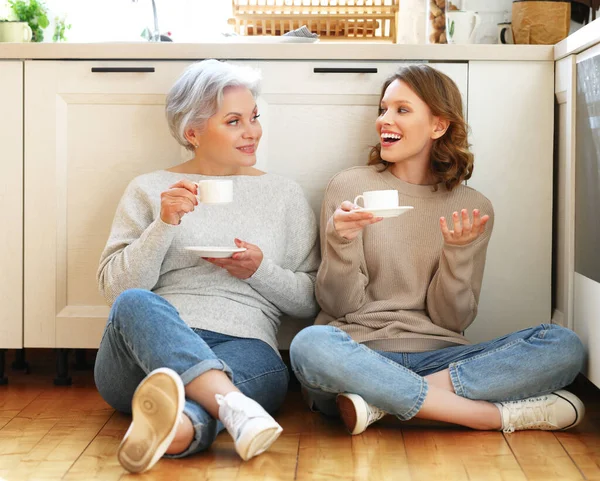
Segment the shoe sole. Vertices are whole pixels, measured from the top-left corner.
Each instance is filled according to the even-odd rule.
[[[585,412],[585,407],[581,400],[576,396],[568,391],[564,390],[560,390],[552,393],[554,394],[570,403],[573,407],[575,411],[576,415],[574,422],[568,426],[560,429],[562,430],[566,430],[576,426],[576,425],[580,423],[584,416]]]
[[[351,436],[360,434],[366,430],[366,421],[362,422],[358,421],[362,419],[364,420],[368,419],[368,415],[364,401],[353,394],[339,394],[336,398],[336,403],[342,420]],[[363,402],[354,402],[354,400],[359,401]]]
[[[237,439],[235,443],[236,449],[241,458],[246,461],[266,451],[275,441],[279,436],[283,430],[281,426],[274,421],[269,426],[265,428],[265,423],[264,418],[257,418],[259,419],[249,420],[247,424],[244,428],[243,436]]]
[[[148,470],[162,457],[174,438],[177,431],[178,421],[183,410],[185,399],[184,385],[178,375],[173,370],[162,368],[154,371],[140,383],[134,394],[132,402],[132,414],[133,420],[118,449],[117,456],[120,463],[128,472],[139,473]],[[164,405],[165,401],[173,405],[172,412],[166,412],[160,407]]]

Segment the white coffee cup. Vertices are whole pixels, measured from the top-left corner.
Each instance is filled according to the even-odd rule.
[[[357,200],[363,199],[364,209],[390,209],[398,207],[399,203],[398,194],[398,190],[378,190],[376,191],[369,191],[365,192],[354,199],[354,204],[359,205]]]
[[[204,180],[197,183],[196,184],[198,188],[198,202],[205,204],[213,204],[230,203],[233,199],[233,180]]]
[[[514,39],[513,34],[512,27],[511,23],[505,22],[503,23],[499,23],[497,27],[498,27],[498,43],[505,44],[514,44]]]

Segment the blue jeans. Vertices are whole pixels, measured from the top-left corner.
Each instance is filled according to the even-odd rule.
[[[429,352],[403,353],[376,351],[354,341],[343,331],[333,326],[311,326],[301,331],[292,342],[290,350],[293,371],[305,389],[310,406],[328,415],[338,415],[334,399],[338,393],[348,392],[358,394],[367,402],[403,420],[412,419],[419,411],[428,392],[428,383],[424,376],[448,369],[455,393],[464,398],[495,402],[521,399],[555,391],[571,383],[584,365],[584,348],[576,334],[570,330],[554,325],[544,324],[526,329],[480,344],[455,346]]]
[[[105,401],[118,411],[130,413],[134,391],[147,374],[157,368],[168,367],[178,373],[185,385],[209,370],[220,370],[226,373],[239,390],[262,405],[267,411],[272,412],[279,408],[286,395],[289,377],[287,368],[277,353],[266,343],[257,339],[239,338],[204,330],[192,329],[180,318],[176,309],[163,298],[147,290],[133,289],[123,292],[117,299],[112,307],[95,363],[95,380],[97,388]],[[224,426],[212,417],[202,406],[190,399],[186,399],[184,412],[191,420],[195,430],[194,440],[186,451],[171,457],[182,457],[207,449]]]

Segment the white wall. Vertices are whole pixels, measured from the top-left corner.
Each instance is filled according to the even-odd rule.
[[[151,0],[139,0],[135,3],[131,0],[44,0],[49,8],[51,21],[57,16],[67,15],[67,23],[72,24],[72,28],[65,33],[69,42],[128,41],[141,40],[140,35],[145,26],[152,27],[153,23]],[[224,31],[230,31],[226,21],[231,15],[231,0],[156,0],[159,20],[159,27],[162,32],[170,31],[174,40],[178,42],[195,42],[217,37]],[[45,41],[52,41],[53,24],[45,32]]]
[[[512,8],[512,0],[467,0],[467,7],[469,10],[480,11],[506,11],[511,12]]]
[[[151,27],[153,23],[151,0],[139,0],[135,3],[131,0],[44,0],[50,10],[50,19],[52,23],[55,16],[67,15],[67,22],[72,24],[72,28],[65,33],[69,42],[125,41],[140,41],[140,33],[146,26]],[[170,31],[174,40],[178,42],[193,42],[213,39],[223,32],[233,30],[227,24],[227,20],[231,15],[231,0],[156,0],[159,18],[159,27],[162,32]],[[483,12],[508,12],[509,22],[512,10],[512,0],[466,0],[468,9]],[[52,41],[53,23],[45,32],[45,42]],[[571,34],[582,26],[571,21]]]
[[[498,23],[506,22],[510,22],[512,17],[512,0],[465,0],[465,8],[479,13],[481,19],[481,23],[476,34],[475,39],[476,43],[498,43]]]
[[[52,41],[54,17],[66,15],[67,21],[73,27],[65,33],[69,42],[127,41],[140,41],[140,33],[146,26],[151,27],[153,23],[151,0],[139,0],[135,3],[131,0],[44,0],[49,7],[52,24],[45,32],[45,42]],[[174,40],[178,42],[193,42],[218,38],[222,32],[231,30],[226,21],[231,15],[231,0],[156,0],[159,19],[159,27],[162,32],[170,31]],[[468,9],[480,11],[511,11],[512,0],[467,0]]]

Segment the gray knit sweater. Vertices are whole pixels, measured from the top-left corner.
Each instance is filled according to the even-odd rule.
[[[229,176],[233,181],[234,198],[232,203],[221,205],[200,205],[192,212],[184,216],[180,225],[165,224],[160,217],[160,194],[183,177],[195,182],[216,177],[159,171],[137,177],[128,186],[118,206],[107,244],[101,256],[97,277],[100,290],[109,304],[113,303],[119,294],[130,288],[148,289],[166,299],[178,310],[181,317],[189,326],[240,337],[261,339],[277,350],[276,336],[282,312],[294,317],[310,317],[316,315],[318,308],[314,296],[314,283],[319,261],[317,223],[300,187],[294,181],[272,174],[257,176]],[[202,259],[198,253],[185,250],[186,246],[235,246],[235,237],[260,247],[265,256],[258,270],[249,279],[241,280]]]

